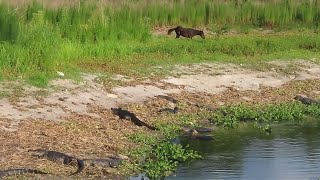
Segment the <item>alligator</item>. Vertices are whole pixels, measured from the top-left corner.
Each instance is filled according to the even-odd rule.
[[[204,128],[200,127],[196,128],[192,128],[182,127],[181,129],[185,132],[187,133],[183,136],[188,138],[190,139],[194,139],[210,141],[214,140],[215,139],[211,136],[207,135],[200,135],[199,132],[210,132],[214,130],[210,128]],[[200,131],[197,131],[198,130]]]
[[[200,135],[198,131],[194,130],[190,131],[189,135],[185,136],[188,137],[191,139],[195,139],[202,140],[211,141],[215,139],[211,136],[205,135]]]
[[[192,103],[190,102],[186,102],[186,104],[194,106],[198,108],[208,109],[206,110],[211,111],[215,111],[218,109],[216,108],[215,108],[209,105],[197,104]],[[164,99],[171,102],[175,104],[179,103],[177,102],[180,102],[172,97],[164,95],[156,95],[158,96],[154,96],[156,97]]]
[[[176,114],[178,111],[178,107],[173,108],[175,109],[168,108],[164,108],[159,110],[158,113],[167,113]]]
[[[65,165],[69,165],[76,166],[78,167],[77,171],[71,174],[72,175],[74,175],[80,173],[84,168],[84,164],[83,160],[76,158],[60,152],[54,151],[45,150],[41,149],[36,149],[38,150],[29,150],[29,152],[33,152],[38,153],[33,155],[34,156],[40,158],[44,158],[54,162],[60,163]]]
[[[178,100],[175,99],[169,96],[163,95],[158,95],[155,97],[161,98],[176,104],[178,103]]]
[[[211,136],[205,135],[195,135],[190,137],[192,138],[190,139],[196,139],[200,140],[211,141],[215,139]]]
[[[140,126],[145,126],[150,129],[152,130],[156,130],[156,128],[150,125],[149,125],[146,123],[137,118],[135,114],[130,112],[126,110],[124,110],[121,108],[111,108],[112,113],[116,115],[121,119],[131,120],[135,125]]]
[[[181,127],[181,130],[188,133],[191,133],[195,131],[201,133],[206,133],[214,131],[214,130],[213,128],[201,127],[197,127],[193,128],[189,127]]]
[[[0,179],[2,179],[4,177],[9,176],[20,175],[29,173],[36,174],[46,174],[48,173],[44,172],[34,169],[24,168],[12,168],[14,169],[9,169],[0,171]]]
[[[114,168],[119,166],[121,164],[122,160],[123,159],[117,158],[108,158],[104,159],[85,159],[83,160],[86,167],[87,166],[95,166],[106,167],[110,167]]]
[[[209,111],[215,111],[218,109],[216,108],[215,108],[209,105],[207,105],[195,104],[193,105],[199,108],[207,109]]]
[[[304,95],[297,94],[299,95],[296,95],[294,99],[299,101],[303,103],[303,104],[310,105],[314,105],[312,104],[319,105],[320,105],[320,101],[315,100]]]

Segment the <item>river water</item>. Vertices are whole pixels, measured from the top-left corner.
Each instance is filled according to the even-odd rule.
[[[262,133],[256,128],[240,128],[236,130],[214,132],[215,142],[187,141],[183,141],[182,144],[189,144],[191,148],[201,153],[204,157],[203,159],[194,161],[181,165],[173,175],[165,178],[167,180],[231,180],[235,179],[252,180],[318,180],[320,177],[320,123],[312,121],[303,125],[284,124],[273,128],[273,132],[269,135]]]

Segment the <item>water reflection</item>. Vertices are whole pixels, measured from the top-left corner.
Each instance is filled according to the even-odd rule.
[[[256,130],[244,131],[235,130],[227,132],[216,132],[215,137],[216,141],[211,143],[197,141],[190,144],[192,148],[204,154],[205,159],[196,161],[189,164],[183,164],[173,176],[165,178],[169,180],[174,179],[219,179],[228,180],[233,179],[258,180],[277,180],[312,179],[317,180],[320,176],[320,135],[319,122],[303,126],[291,125],[284,125],[274,128],[272,136],[263,135]],[[184,143],[191,143],[189,142],[181,142]]]

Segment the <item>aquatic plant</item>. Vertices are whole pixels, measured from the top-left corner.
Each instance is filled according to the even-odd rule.
[[[233,128],[237,126],[240,122],[262,122],[266,123],[283,122],[287,121],[292,122],[299,121],[303,120],[306,116],[320,117],[320,113],[319,107],[314,105],[312,106],[306,106],[299,102],[288,102],[284,103],[280,103],[251,106],[241,104],[239,105],[230,105],[222,107],[218,111],[218,112],[213,114],[213,116],[209,119],[218,126]]]
[[[189,160],[197,158],[198,158],[202,157],[194,151],[183,148],[182,145],[178,144],[173,144],[169,142],[162,142],[164,143],[157,144],[150,154],[146,161],[142,167],[142,170],[144,170],[148,176],[152,179],[158,178],[168,174],[176,169],[179,163]]]

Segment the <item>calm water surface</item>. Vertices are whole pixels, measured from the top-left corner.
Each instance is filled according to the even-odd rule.
[[[316,180],[320,177],[320,122],[313,122],[308,125],[282,125],[278,127],[274,127],[271,135],[267,135],[260,133],[255,129],[251,129],[246,131],[237,130],[233,130],[226,132],[217,132],[214,134],[216,141],[211,143],[196,141],[182,143],[189,143],[192,149],[199,151],[204,155],[204,159],[181,165],[173,176],[164,178],[167,180],[206,180],[217,180],[221,179],[226,180],[236,179],[253,180]]]

